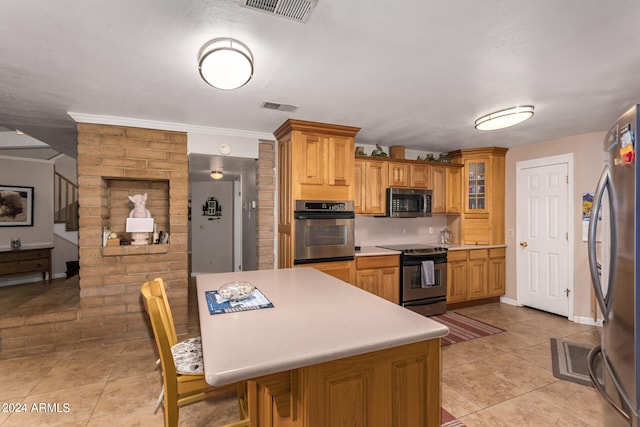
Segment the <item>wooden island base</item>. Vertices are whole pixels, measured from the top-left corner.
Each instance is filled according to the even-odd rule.
[[[440,338],[404,345],[300,368],[257,378],[248,382],[249,398],[249,414],[252,427],[334,427],[373,426],[440,427],[441,379]]]

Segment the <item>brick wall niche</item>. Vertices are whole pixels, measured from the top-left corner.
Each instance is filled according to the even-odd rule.
[[[156,277],[162,277],[166,285],[178,334],[186,332],[187,322],[188,260],[188,170],[187,139],[186,133],[104,125],[78,124],[79,259],[80,309],[78,317],[80,339],[116,341],[151,337],[140,294],[140,284]],[[159,230],[170,232],[170,244],[158,245],[102,247],[102,228],[108,228],[126,239],[125,222],[132,205],[127,196],[148,193],[147,206]]]

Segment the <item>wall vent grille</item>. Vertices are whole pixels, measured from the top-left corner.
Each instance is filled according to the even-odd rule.
[[[295,21],[306,23],[312,10],[315,6],[318,0],[240,0],[240,6],[279,16]]]
[[[288,112],[292,112],[297,110],[298,106],[291,105],[272,102],[263,102],[262,107],[262,108]]]

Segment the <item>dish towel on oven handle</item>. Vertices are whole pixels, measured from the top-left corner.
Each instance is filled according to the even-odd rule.
[[[421,276],[421,287],[426,288],[434,286],[435,284],[434,262],[431,259],[426,261],[422,261]]]

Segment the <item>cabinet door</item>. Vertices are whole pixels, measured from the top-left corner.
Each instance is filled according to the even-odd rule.
[[[378,270],[378,279],[380,284],[377,295],[387,300],[396,304],[400,304],[400,278],[399,267],[388,267],[386,268],[382,268]]]
[[[462,169],[457,167],[447,167],[446,172],[445,187],[446,201],[445,205],[447,214],[460,214],[462,211]]]
[[[354,198],[354,213],[359,214],[366,213],[365,210],[366,203],[365,200],[365,190],[366,174],[365,167],[366,169],[365,161],[360,159],[356,159],[354,163],[354,176],[353,180]]]
[[[485,248],[481,250],[469,250],[468,269],[468,293],[467,298],[470,300],[475,299],[486,298],[488,295],[488,252]]]
[[[505,248],[493,248],[489,250],[488,279],[488,296],[499,296],[504,295],[506,287],[506,273],[505,252]]]
[[[466,301],[467,299],[467,270],[466,251],[461,251],[465,255],[463,260],[448,260],[447,271],[448,278],[447,289],[447,294],[446,303],[452,303]]]
[[[356,270],[356,286],[361,289],[373,294],[377,294],[378,286],[378,269],[367,269],[365,270]]]
[[[407,187],[409,184],[409,165],[405,163],[388,162],[388,166],[389,170],[389,174],[388,178],[389,186],[396,187]]]
[[[445,185],[446,175],[446,168],[443,166],[432,166],[432,203],[432,213],[437,214],[442,214],[446,213],[446,208],[445,204],[446,198],[446,189]]]
[[[302,132],[300,136],[301,161],[302,165],[294,165],[300,172],[300,184],[315,184],[320,185],[325,183],[325,176],[326,172],[325,167],[326,142],[327,138],[312,133]]]
[[[466,213],[483,213],[488,211],[487,189],[489,184],[487,180],[490,164],[488,157],[487,159],[469,159],[464,161],[465,169],[465,191],[466,197],[464,209]]]
[[[388,168],[388,162],[367,161],[365,165],[365,183],[364,187],[365,191],[364,197],[365,201],[365,208],[363,213],[374,215],[386,215],[386,195]]]
[[[427,189],[431,188],[431,166],[429,165],[411,164],[410,167],[409,178],[410,176],[410,187],[415,188],[423,188]]]
[[[334,186],[347,186],[351,185],[352,179],[354,159],[354,142],[353,138],[332,136],[328,138],[327,155],[328,161],[327,184]]]

